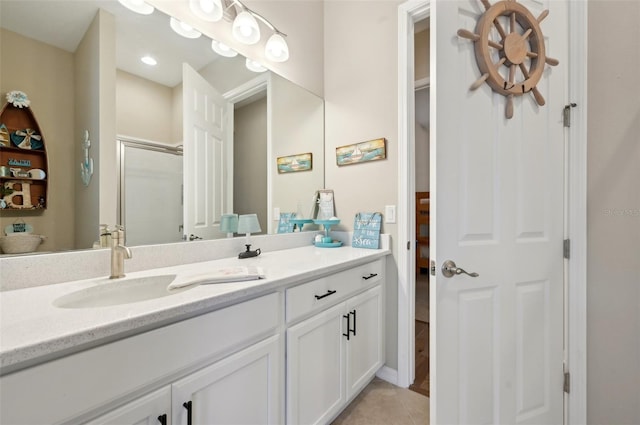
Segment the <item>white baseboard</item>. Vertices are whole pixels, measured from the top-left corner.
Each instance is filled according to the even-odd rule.
[[[398,372],[396,369],[392,369],[387,366],[384,366],[380,368],[376,374],[377,377],[381,379],[394,385],[398,385]]]

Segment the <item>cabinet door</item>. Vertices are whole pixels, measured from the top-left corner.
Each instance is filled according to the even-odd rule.
[[[168,386],[147,395],[139,398],[127,404],[93,420],[87,423],[90,425],[123,425],[127,424],[136,425],[166,425],[170,424],[171,395],[171,388]]]
[[[343,345],[346,339],[342,334],[347,330],[343,324],[344,302],[287,329],[287,424],[326,424],[343,406],[346,401],[343,382],[344,364]]]
[[[381,286],[377,286],[365,292],[346,301],[348,316],[349,314],[350,337],[346,344],[346,383],[347,399],[360,392],[383,364],[384,360],[383,299]]]
[[[172,409],[173,425],[202,424],[212,425],[219,424],[229,425],[236,424],[283,424],[283,386],[282,363],[283,359],[282,348],[282,339],[280,335],[276,335],[254,345],[175,382],[172,386]]]

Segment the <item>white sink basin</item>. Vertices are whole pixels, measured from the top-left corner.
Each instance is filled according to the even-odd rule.
[[[53,301],[53,305],[60,308],[81,308],[100,307],[127,304],[169,296],[179,293],[192,288],[194,286],[188,286],[183,288],[168,290],[167,287],[177,276],[176,275],[168,275],[152,276],[128,279],[128,278],[114,280],[104,279],[99,285],[73,292],[60,297]]]

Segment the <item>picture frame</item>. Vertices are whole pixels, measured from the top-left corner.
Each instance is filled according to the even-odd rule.
[[[339,147],[336,148],[336,161],[338,166],[342,166],[378,160],[386,159],[386,139],[384,138],[377,139]]]
[[[281,174],[312,170],[313,160],[312,153],[307,153],[293,155],[280,157],[277,158],[277,165],[278,173]]]

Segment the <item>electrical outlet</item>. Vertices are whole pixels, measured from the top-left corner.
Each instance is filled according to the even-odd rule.
[[[396,206],[394,205],[389,205],[385,206],[385,223],[396,223]]]
[[[280,218],[280,208],[278,207],[274,207],[273,212],[273,219],[274,221],[278,221]]]

